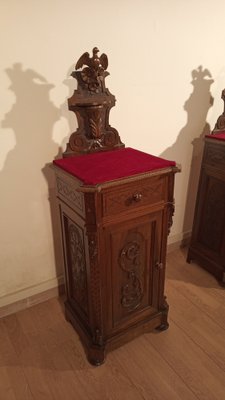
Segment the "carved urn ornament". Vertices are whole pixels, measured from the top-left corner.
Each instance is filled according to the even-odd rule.
[[[78,121],[78,126],[77,131],[71,134],[64,156],[65,157],[89,153],[92,152],[116,149],[124,146],[116,129],[109,125],[109,114],[110,110],[115,104],[115,96],[111,94],[105,86],[105,79],[109,74],[106,70],[108,67],[108,60],[107,55],[103,53],[100,57],[98,56],[99,50],[94,46],[92,58],[87,51],[80,57],[76,64],[75,69],[71,75],[77,79],[78,85],[72,97],[68,99],[68,108],[75,113]]]

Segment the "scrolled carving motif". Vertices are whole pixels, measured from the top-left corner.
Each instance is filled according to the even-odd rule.
[[[107,132],[104,137],[104,145],[107,146],[113,146],[117,143],[118,139],[118,135],[117,131],[114,131],[112,127],[111,130],[112,131]]]
[[[70,147],[75,151],[81,150],[85,150],[87,149],[89,145],[87,140],[86,137],[81,134],[77,133],[76,134],[72,134],[69,140]]]
[[[141,303],[143,295],[143,288],[140,275],[141,275],[140,250],[140,243],[136,241],[132,241],[127,243],[122,249],[120,253],[119,260],[119,264],[122,270],[127,273],[127,283],[122,286],[121,293],[122,293],[121,300],[121,305],[125,308],[131,311],[137,308]]]
[[[139,257],[140,259],[140,246],[138,242],[133,241],[126,244],[123,248],[120,255],[120,265],[122,269],[126,272],[132,272],[134,268],[136,268],[139,266],[140,262]]]
[[[138,278],[134,272],[130,272],[129,275],[129,283],[122,287],[122,296],[121,303],[123,307],[128,308],[132,310],[136,308],[140,305],[143,294],[143,290],[140,279]]]

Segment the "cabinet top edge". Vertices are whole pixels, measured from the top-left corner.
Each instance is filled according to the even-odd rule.
[[[176,166],[172,166],[165,168],[157,170],[147,172],[136,175],[125,177],[118,179],[101,183],[94,185],[88,185],[83,183],[82,181],[55,165],[52,165],[53,170],[54,169],[56,176],[63,176],[68,178],[76,182],[78,186],[76,190],[82,192],[99,192],[106,188],[115,186],[119,186],[131,182],[138,181],[152,177],[156,176],[165,175],[172,173],[174,174],[181,171],[181,166],[177,163]]]

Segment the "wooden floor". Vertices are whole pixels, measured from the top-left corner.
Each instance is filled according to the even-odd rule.
[[[169,317],[170,327],[167,331],[147,334],[108,354],[106,363],[100,367],[92,367],[86,360],[82,347],[76,334],[64,318],[62,304],[58,299],[54,299],[4,318],[0,320],[0,400],[116,400],[175,400],[179,399],[186,400],[202,399],[203,400],[225,400],[225,289],[221,288],[213,277],[195,264],[188,265],[185,261],[185,250],[179,250],[169,254],[168,258],[166,292],[170,308]]]

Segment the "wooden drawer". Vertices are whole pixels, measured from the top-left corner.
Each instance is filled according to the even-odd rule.
[[[103,216],[111,215],[126,211],[132,210],[139,207],[148,205],[152,205],[161,202],[166,201],[167,177],[165,176],[155,176],[150,178],[144,179],[138,181],[134,181],[128,184],[121,186],[114,187],[109,189],[102,194]]]

